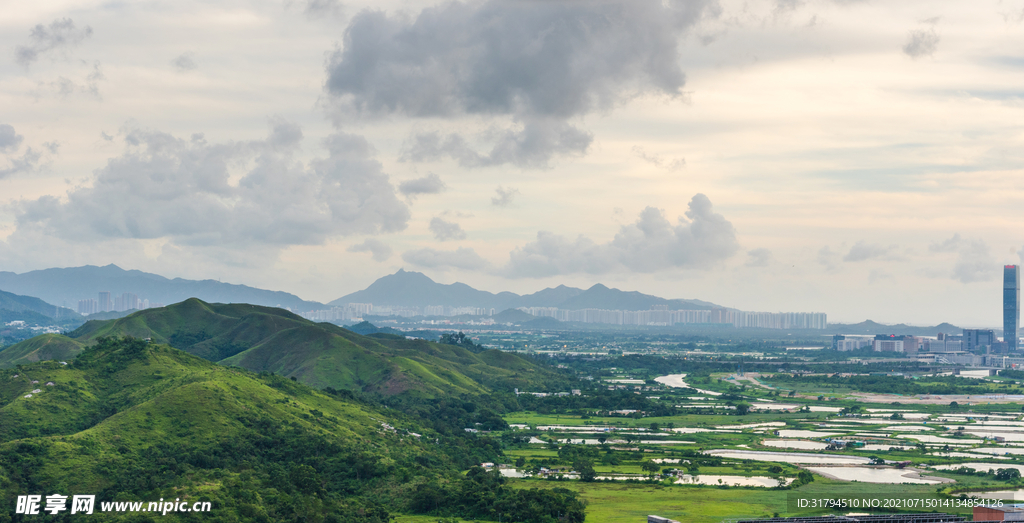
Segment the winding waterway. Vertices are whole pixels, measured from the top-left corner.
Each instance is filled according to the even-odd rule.
[[[670,387],[685,388],[690,388],[696,390],[700,393],[715,396],[720,396],[722,393],[707,390],[697,389],[687,384],[683,379],[687,374],[674,374],[672,375],[668,375],[655,378],[655,381],[666,385]]]

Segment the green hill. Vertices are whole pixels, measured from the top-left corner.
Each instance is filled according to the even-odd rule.
[[[59,334],[43,334],[18,343],[0,351],[0,357],[8,358],[12,361],[23,363],[51,360],[67,360],[72,359],[83,350],[83,345],[75,340]]]
[[[155,501],[160,498],[210,502],[214,513],[202,515],[212,521],[358,521],[387,523],[387,511],[408,507],[408,486],[447,478],[440,485],[459,480],[459,466],[453,455],[474,460],[496,458],[494,451],[478,455],[455,438],[423,428],[416,420],[396,411],[333,396],[269,373],[256,374],[215,364],[170,347],[130,338],[104,338],[68,365],[48,361],[0,371],[0,498],[11,500],[26,493],[96,494],[98,511],[101,501]],[[140,521],[139,515],[106,516],[102,521]]]
[[[461,429],[475,420],[464,410],[438,431],[419,418],[354,398],[351,393],[325,393],[271,373],[256,373],[215,364],[171,347],[132,338],[101,338],[67,366],[51,360],[0,371],[0,498],[11,501],[24,494],[95,494],[98,513],[106,502],[143,502],[141,509],[160,499],[210,503],[211,513],[177,515],[184,521],[389,523],[389,513],[428,511],[422,491],[444,502],[445,510],[455,516],[494,518],[481,508],[494,501],[514,507],[507,520],[546,522],[571,512],[568,523],[583,523],[583,506],[575,497],[503,486],[500,476],[475,468],[465,477],[460,472],[476,462],[498,460],[498,446]],[[85,519],[117,522],[155,521],[148,514],[105,512]],[[469,403],[459,399],[431,403],[442,409]],[[444,420],[438,416],[430,417],[434,425]],[[13,521],[5,513],[0,521]]]
[[[518,356],[489,351],[474,353],[460,346],[446,345],[392,336],[363,336],[332,324],[311,322],[282,309],[242,304],[208,304],[196,298],[167,307],[143,310],[116,320],[87,322],[68,336],[50,335],[44,339],[34,338],[0,350],[0,367],[8,367],[42,359],[59,358],[68,359],[103,337],[130,336],[168,345],[208,360],[259,372],[268,371],[315,387],[376,393],[388,395],[407,393],[431,397],[447,394],[475,394],[495,390],[552,386],[565,387],[563,378]]]
[[[444,470],[450,460],[416,438],[400,435],[398,430],[410,423],[365,405],[340,400],[278,376],[254,374],[214,364],[172,348],[129,339],[107,339],[81,354],[70,366],[49,361],[0,372],[0,485],[7,499],[40,488],[67,493],[96,493],[98,500],[193,497],[212,501],[215,511],[249,511],[285,514],[294,508],[281,503],[280,494],[315,496],[328,485],[356,496],[367,488],[360,483],[377,483],[377,488],[398,488],[394,472],[398,467],[431,477],[437,473],[415,465],[416,456],[429,455]],[[281,489],[278,500],[237,495],[237,487],[256,491],[274,486]],[[342,504],[341,498],[330,500],[321,495],[318,503]],[[362,478],[351,465],[368,466]],[[295,480],[304,473],[315,481]]]

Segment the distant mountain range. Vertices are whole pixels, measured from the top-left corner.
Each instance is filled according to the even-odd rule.
[[[410,307],[441,306],[458,306],[494,308],[498,311],[520,307],[554,307],[573,310],[591,308],[629,310],[647,310],[654,306],[665,306],[671,310],[704,310],[720,307],[712,303],[699,300],[666,299],[633,291],[623,291],[597,284],[585,290],[562,285],[526,295],[520,295],[510,292],[492,293],[475,289],[463,283],[443,284],[437,283],[422,273],[400,270],[395,273],[378,279],[367,288],[331,301],[328,305],[339,306],[349,303],[371,303],[375,305],[384,305]]]
[[[5,323],[12,321],[25,321],[30,324],[43,325],[58,323],[82,323],[83,317],[71,310],[54,306],[38,298],[30,296],[24,296],[0,290],[0,322]]]
[[[935,336],[940,333],[960,335],[963,328],[947,323],[942,323],[938,325],[929,327],[910,326],[905,324],[887,325],[869,320],[854,324],[828,324],[828,330],[837,334],[864,335],[889,334],[919,336]]]
[[[549,382],[562,384],[565,379],[516,355],[494,350],[471,351],[463,347],[410,339],[374,328],[375,333],[368,337],[328,323],[315,323],[281,309],[243,304],[210,304],[194,298],[169,306],[141,311],[116,320],[90,321],[67,335],[46,334],[0,349],[0,368],[53,359],[69,361],[105,337],[130,336],[168,345],[208,360],[257,372],[267,371],[320,388],[326,387],[391,395],[411,391],[419,395],[466,394],[488,393],[494,386],[506,391],[521,387],[542,386]]]
[[[0,272],[0,290],[12,293],[36,297],[52,304],[64,305],[70,309],[75,310],[80,299],[97,299],[98,292],[109,291],[115,297],[127,292],[154,303],[170,304],[180,302],[193,296],[209,302],[230,303],[243,303],[286,308],[297,311],[305,311],[323,308],[323,304],[304,300],[292,294],[284,292],[264,290],[243,285],[228,284],[213,280],[188,280],[180,278],[169,279],[159,275],[135,270],[124,270],[114,264],[101,267],[88,265],[83,267],[45,269],[18,274],[11,272]]]
[[[562,285],[525,295],[508,292],[493,293],[475,289],[463,283],[440,284],[421,273],[402,270],[378,279],[365,289],[346,295],[327,304],[302,299],[293,294],[210,280],[169,279],[159,275],[136,270],[126,270],[112,264],[100,267],[91,265],[68,268],[53,268],[22,273],[0,272],[0,290],[38,298],[50,304],[60,304],[74,311],[79,300],[97,298],[99,292],[110,291],[113,298],[127,292],[154,303],[173,304],[194,297],[210,303],[239,303],[286,308],[298,313],[354,303],[407,307],[443,306],[493,308],[499,311],[520,307],[554,307],[573,310],[588,308],[630,310],[648,310],[653,306],[664,306],[671,310],[702,310],[720,307],[712,303],[691,299],[667,299],[632,291],[624,291],[597,284],[586,290]],[[49,316],[53,316],[54,305],[48,305]],[[43,307],[36,307],[37,312],[44,314]]]

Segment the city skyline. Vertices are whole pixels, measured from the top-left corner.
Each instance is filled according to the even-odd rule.
[[[667,297],[703,299],[743,310],[825,311],[831,321],[1000,326],[999,266],[1024,263],[1024,237],[1013,217],[1022,204],[1020,75],[1024,0],[954,1],[744,0],[484,2],[293,0],[257,3],[148,1],[123,4],[72,0],[12,4],[0,25],[0,99],[7,110],[0,121],[0,268],[15,272],[113,262],[173,278],[222,279],[326,302],[403,267],[486,290],[528,293],[562,284],[585,288],[595,283]]]

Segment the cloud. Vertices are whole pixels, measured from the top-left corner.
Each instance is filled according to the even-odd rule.
[[[433,173],[428,173],[428,175],[423,177],[404,181],[400,183],[398,188],[399,192],[408,197],[413,197],[423,194],[437,194],[445,191],[447,187],[437,174]]]
[[[496,196],[491,198],[492,205],[500,207],[507,207],[512,204],[513,200],[519,193],[518,189],[509,187],[507,188],[500,186],[496,190]]]
[[[438,241],[455,240],[461,240],[466,238],[466,234],[459,224],[436,217],[430,221],[429,229]]]
[[[8,124],[0,124],[0,152],[6,153],[15,152],[20,146],[24,138],[22,135],[16,133],[15,128]]]
[[[958,232],[950,238],[940,243],[933,243],[929,245],[929,251],[934,253],[957,252],[965,243]]]
[[[30,147],[28,147],[24,153],[19,157],[9,157],[9,162],[8,166],[0,169],[0,180],[16,174],[28,173],[36,171],[40,162],[43,157],[43,153]]]
[[[869,273],[868,278],[868,282],[872,284],[884,281],[889,281],[894,280],[894,276],[888,272],[877,269],[872,269]]]
[[[769,249],[763,248],[759,248],[748,251],[749,258],[745,265],[748,267],[764,267],[769,265],[773,259],[773,254]]]
[[[892,259],[891,254],[895,246],[886,247],[874,244],[868,244],[862,240],[857,242],[843,258],[843,261],[850,262],[856,262],[865,261],[873,259]]]
[[[379,240],[372,238],[368,238],[361,243],[353,245],[347,248],[347,252],[352,252],[356,253],[365,252],[371,252],[373,261],[381,262],[385,261],[391,257],[392,253],[391,247]]]
[[[658,155],[649,154],[640,146],[633,146],[632,150],[633,154],[647,162],[657,166],[665,168],[671,171],[679,170],[685,167],[686,163],[685,158],[671,159],[665,159]]]
[[[827,270],[832,271],[836,270],[838,268],[839,258],[839,254],[834,251],[828,246],[823,246],[818,252],[817,260],[819,264],[823,265]]]
[[[785,17],[791,14],[804,5],[804,0],[774,0],[773,17],[777,20]]]
[[[45,96],[54,96],[61,99],[66,99],[79,93],[102,101],[98,86],[99,81],[106,79],[102,71],[100,61],[95,61],[92,65],[92,70],[85,78],[77,81],[61,75],[55,80],[38,83],[34,92],[36,99]]]
[[[469,167],[510,163],[523,167],[546,167],[552,156],[585,154],[592,140],[591,134],[568,124],[567,120],[597,111],[606,111],[644,94],[680,97],[685,80],[678,49],[680,36],[710,12],[713,1],[610,0],[590,2],[513,2],[491,0],[471,3],[453,2],[424,9],[415,18],[368,10],[356,15],[346,30],[343,46],[328,58],[326,89],[337,111],[372,116],[400,114],[412,117],[453,118],[469,115],[508,116],[517,124],[492,136],[493,145],[488,153],[477,153],[460,134],[443,137],[430,133],[416,138],[403,157],[414,161],[450,157]]]
[[[0,152],[7,160],[7,166],[0,166],[0,180],[18,174],[35,172],[40,169],[40,164],[46,165],[45,159],[58,153],[59,146],[58,142],[46,142],[42,144],[44,150],[38,150],[28,146],[20,156],[16,155],[25,137],[17,133],[14,127],[8,124],[0,124]]]
[[[936,50],[940,39],[934,28],[924,30],[912,30],[909,35],[907,43],[903,47],[903,52],[914,60],[925,56],[931,56]]]
[[[508,277],[541,277],[579,273],[602,274],[619,271],[649,273],[674,268],[709,269],[735,254],[739,247],[733,225],[721,215],[713,212],[711,201],[704,194],[697,194],[691,199],[685,219],[681,217],[675,225],[665,218],[661,210],[651,207],[646,208],[635,223],[623,226],[609,243],[600,244],[581,235],[573,240],[545,231],[539,232],[536,240],[511,252],[509,262],[501,272]]]
[[[337,0],[307,0],[304,11],[307,17],[313,19],[325,17],[337,17],[341,15],[343,11],[343,5]]]
[[[266,140],[208,144],[200,133],[186,140],[162,132],[137,129],[124,129],[127,150],[95,172],[91,184],[68,191],[65,199],[48,196],[16,204],[17,228],[36,229],[66,241],[79,243],[118,239],[165,239],[173,245],[241,250],[262,244],[276,250],[291,245],[318,245],[330,237],[403,231],[410,216],[408,208],[399,200],[379,162],[372,157],[372,147],[360,136],[338,133],[324,141],[328,156],[310,161],[307,167],[292,159],[291,154],[302,139],[301,130],[293,124],[277,120]],[[253,166],[236,182],[232,181],[228,167],[250,160]]]
[[[449,269],[472,270],[480,270],[489,266],[488,262],[482,258],[471,248],[459,248],[454,251],[447,251],[425,248],[406,252],[401,257],[408,263],[422,267],[443,270]]]
[[[952,278],[963,283],[971,283],[992,281],[998,274],[1000,268],[986,243],[980,240],[972,240],[961,247],[958,258],[953,267]]]
[[[580,156],[586,153],[593,140],[592,134],[561,121],[549,119],[535,119],[531,118],[520,127],[484,133],[484,140],[494,144],[486,155],[477,152],[461,134],[453,133],[443,137],[438,132],[418,133],[408,142],[400,157],[404,161],[434,161],[448,157],[457,161],[460,166],[470,168],[510,164],[523,168],[546,168],[554,156]]]
[[[171,65],[180,72],[186,72],[194,70],[198,67],[194,59],[194,53],[190,52],[185,52],[171,61]]]
[[[28,67],[43,55],[50,52],[66,52],[92,35],[92,29],[88,26],[78,29],[70,18],[54,20],[48,27],[38,23],[30,32],[30,43],[26,45],[20,45],[15,47],[15,60],[23,66]]]
[[[931,276],[942,277],[946,275],[962,283],[969,283],[991,281],[997,276],[999,267],[987,244],[983,240],[973,239],[964,239],[958,232],[951,237],[941,242],[929,244],[929,252],[938,254],[949,253],[956,253],[957,257],[951,272],[943,274],[930,274]]]

